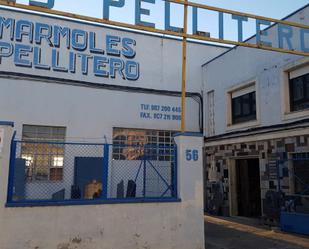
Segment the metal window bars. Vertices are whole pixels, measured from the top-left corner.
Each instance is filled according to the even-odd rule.
[[[166,146],[141,145],[108,144],[86,143],[80,143],[29,141],[17,141],[12,139],[11,152],[7,205],[48,205],[102,203],[113,201],[117,202],[172,201],[177,199],[177,150],[176,145]],[[120,151],[124,158],[118,158],[113,155],[115,151]]]

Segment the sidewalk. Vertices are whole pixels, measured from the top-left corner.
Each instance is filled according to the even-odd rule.
[[[309,249],[309,237],[284,233],[280,231],[273,231],[264,226],[259,225],[258,220],[253,220],[244,218],[232,217],[227,218],[225,217],[221,217],[205,216],[205,233],[206,249]]]

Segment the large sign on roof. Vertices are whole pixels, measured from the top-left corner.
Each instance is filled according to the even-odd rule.
[[[182,78],[178,71],[181,66],[181,47],[182,43],[180,39],[163,39],[157,35],[146,34],[132,30],[128,31],[117,27],[58,16],[53,16],[36,12],[29,12],[22,10],[0,6],[0,71],[2,76],[8,74],[24,78],[29,76],[52,81],[60,81],[64,83],[102,85],[107,87],[116,86],[145,88],[175,91],[179,91],[179,82]],[[226,47],[216,46],[208,46],[198,43],[190,43],[188,56],[190,73],[187,80],[192,83],[189,91],[196,92],[200,89],[201,76],[199,73],[200,65],[225,51]]]
[[[135,24],[133,25],[110,21],[110,8],[119,9],[125,7],[129,0],[103,0],[103,22],[120,26],[160,33],[200,40],[215,42],[234,45],[240,45],[249,47],[308,56],[309,54],[309,27],[308,25],[295,22],[279,20],[260,16],[228,10],[182,0],[135,0]],[[183,28],[171,25],[171,14],[172,8],[171,3],[185,5],[192,8],[192,33],[184,32]],[[164,30],[160,30],[156,28],[157,24],[143,20],[148,16],[152,15],[149,4],[156,5],[159,1],[164,2]],[[213,35],[206,30],[202,30],[199,26],[201,16],[200,13],[206,10],[217,13],[217,34]],[[250,20],[255,22],[256,37],[255,42],[249,42],[244,39],[244,27],[248,24]],[[39,1],[29,0],[30,7],[41,10],[54,8],[55,0],[49,0]],[[238,39],[234,40],[227,39],[225,25],[226,21],[234,23],[235,31]],[[276,39],[271,39],[267,29],[276,23],[277,25],[275,33]],[[0,1],[8,4],[12,3],[16,6],[23,7],[19,4],[15,4],[17,0],[0,0]],[[78,18],[78,14],[73,16]]]

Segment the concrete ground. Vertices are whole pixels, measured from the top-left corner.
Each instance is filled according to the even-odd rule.
[[[258,220],[234,217],[230,218],[221,217],[205,216],[205,237],[206,249],[309,249],[309,236],[299,236],[297,235],[284,233],[278,230],[272,230],[267,227],[260,225]]]

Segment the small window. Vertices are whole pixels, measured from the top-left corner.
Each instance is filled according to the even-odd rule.
[[[65,142],[65,133],[66,129],[62,127],[38,126],[30,125],[24,125],[23,127],[22,140],[28,143],[23,143],[21,149],[22,157],[26,162],[27,181],[61,181],[63,178],[64,152],[64,144],[59,144]],[[56,143],[51,144],[47,142],[60,142]],[[42,143],[35,143],[37,142],[44,142]]]
[[[309,73],[302,75],[295,78],[290,77],[289,83],[290,93],[290,107],[291,111],[297,111],[309,109]]]
[[[255,91],[254,91],[242,95],[233,97],[233,94],[232,97],[232,123],[235,124],[256,120],[256,95]]]

